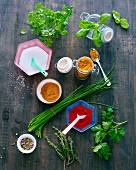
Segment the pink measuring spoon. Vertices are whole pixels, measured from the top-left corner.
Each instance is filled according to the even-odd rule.
[[[87,115],[83,115],[81,116],[77,114],[77,118],[65,129],[61,132],[65,135],[71,130],[71,127],[72,129],[74,125],[81,119],[85,118],[86,116]]]

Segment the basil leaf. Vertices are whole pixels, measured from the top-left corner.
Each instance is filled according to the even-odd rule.
[[[108,14],[106,13],[101,15],[99,20],[100,24],[104,24],[108,22],[107,21],[111,18],[111,14]]]
[[[123,18],[120,20],[120,26],[125,29],[128,29],[129,27],[129,25],[127,19]]]
[[[25,35],[27,33],[25,29],[22,29],[20,33],[23,35]]]
[[[100,34],[99,29],[98,31],[97,29],[93,31],[92,39],[95,45],[99,47],[100,47],[102,42],[101,39],[101,32]]]
[[[76,33],[75,37],[76,35],[76,38],[82,38],[87,37],[85,36],[89,33],[90,29],[81,29]]]
[[[114,10],[113,9],[112,13],[114,20],[115,18],[115,23],[119,24],[120,22],[120,13]]]
[[[84,29],[88,29],[88,28],[92,29],[96,28],[98,24],[96,24],[93,22],[92,22],[85,20],[81,20],[79,23],[79,27]]]

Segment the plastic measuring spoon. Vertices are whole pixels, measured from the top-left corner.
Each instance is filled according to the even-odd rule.
[[[49,74],[39,66],[36,62],[34,58],[32,58],[31,62],[31,66],[37,68],[45,77]]]
[[[90,55],[91,57],[93,61],[97,63],[99,66],[103,75],[104,79],[107,83],[107,86],[111,86],[111,83],[104,72],[102,68],[99,60],[100,56],[96,49],[92,48],[90,51]],[[92,52],[93,54],[94,52],[97,57],[96,56],[94,60],[93,56],[92,56],[91,56],[92,54],[91,53]]]
[[[61,132],[65,135],[71,130],[71,127],[72,129],[74,125],[81,119],[85,118],[86,116],[87,115],[83,115],[81,116],[77,114],[77,118],[65,129]]]

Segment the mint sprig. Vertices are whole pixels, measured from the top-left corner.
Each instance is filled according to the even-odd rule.
[[[104,159],[107,160],[112,156],[110,147],[108,145],[104,140],[109,136],[111,141],[115,142],[113,143],[119,142],[124,135],[125,133],[125,131],[123,127],[119,127],[122,125],[128,122],[126,121],[119,123],[113,121],[114,117],[114,112],[113,108],[108,107],[107,109],[103,110],[102,111],[102,123],[95,126],[90,129],[95,133],[94,136],[94,142],[95,146],[93,148],[93,152],[95,152],[99,157]]]

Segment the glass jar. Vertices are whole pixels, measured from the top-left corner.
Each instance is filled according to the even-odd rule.
[[[92,62],[91,58],[85,56],[83,57],[82,57],[77,60],[73,60],[73,67],[77,68],[75,70],[75,74],[78,79],[83,80],[87,79],[88,76],[92,73],[98,75],[99,71],[99,69],[97,65],[93,63],[93,60]]]
[[[114,35],[114,33],[113,29],[103,24],[101,24],[99,28],[99,30],[101,34],[101,39],[103,43],[106,43],[111,41]],[[100,15],[96,14],[89,15],[91,14],[84,12],[80,15],[81,20],[89,20],[87,21],[98,23],[100,18]],[[86,37],[90,39],[92,39],[92,36],[94,29],[91,29],[89,33],[88,33]]]

